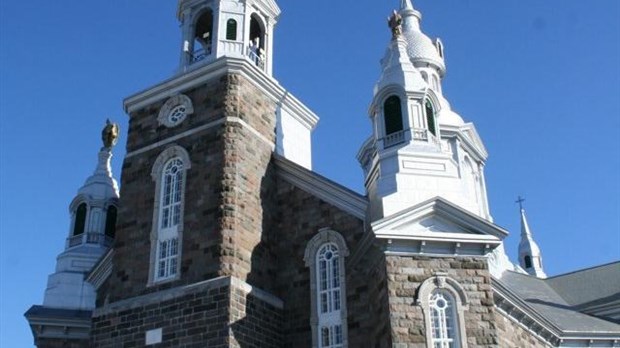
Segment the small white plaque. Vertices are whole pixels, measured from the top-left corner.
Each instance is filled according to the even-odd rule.
[[[145,333],[145,344],[147,345],[151,345],[159,343],[163,342],[162,341],[162,328],[160,328],[156,329],[150,330]]]

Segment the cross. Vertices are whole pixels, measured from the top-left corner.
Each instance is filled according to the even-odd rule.
[[[517,201],[514,202],[519,204],[521,210],[523,209],[523,205],[522,203],[526,200],[520,196],[519,195]]]

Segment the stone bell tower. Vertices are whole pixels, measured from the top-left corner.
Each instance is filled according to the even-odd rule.
[[[311,168],[310,135],[318,120],[317,116],[287,91],[272,77],[273,29],[280,12],[273,0],[180,0],[177,13],[182,29],[180,68],[174,76],[124,100],[124,107],[129,117],[126,154],[123,165],[117,236],[111,257],[104,260],[92,275],[97,289],[97,308],[93,315],[91,347],[114,347],[127,344],[175,347],[191,343],[199,346],[222,347],[251,345],[265,347],[278,347],[279,318],[283,303],[273,295],[275,258],[273,249],[272,198],[275,182],[272,157],[275,153],[305,168]],[[245,311],[256,306],[264,309],[259,311]]]

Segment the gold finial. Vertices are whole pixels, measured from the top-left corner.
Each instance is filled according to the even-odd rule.
[[[113,123],[107,118],[106,124],[102,131],[102,139],[104,147],[110,149],[117,143],[118,138],[120,129],[118,124]]]
[[[394,40],[396,39],[402,35],[402,17],[395,9],[392,14],[388,19],[388,25],[390,28],[392,32],[392,39]]]

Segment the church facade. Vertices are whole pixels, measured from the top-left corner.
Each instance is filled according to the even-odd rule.
[[[356,154],[365,176],[366,195],[361,195],[311,171],[311,134],[318,121],[317,115],[273,79],[273,33],[281,11],[274,0],[179,0],[177,16],[181,24],[182,40],[178,72],[169,79],[125,99],[124,107],[129,117],[126,155],[123,161],[120,189],[109,168],[118,128],[107,123],[95,173],[87,179],[70,206],[72,217],[70,235],[48,282],[43,305],[32,306],[26,313],[37,347],[440,347],[620,347],[620,262],[549,278],[545,276],[541,253],[521,208],[521,240],[518,264],[511,263],[502,246],[508,232],[493,223],[487,199],[484,173],[487,151],[474,126],[452,110],[440,87],[445,72],[444,45],[421,31],[421,15],[408,0],[402,0],[388,22],[392,32],[369,112],[373,132]]]

